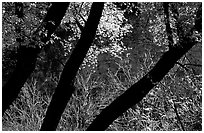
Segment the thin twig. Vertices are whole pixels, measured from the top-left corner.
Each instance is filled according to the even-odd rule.
[[[190,66],[202,67],[202,65],[200,64],[192,64],[188,63],[190,64],[183,64],[185,65],[189,65],[187,66],[191,65]]]
[[[183,68],[187,71],[188,71],[190,70],[186,67],[184,67],[186,66],[180,63],[181,62],[176,62],[176,64],[177,64]]]
[[[78,14],[82,19],[84,22],[85,24],[86,22],[86,21],[83,16],[79,13]]]
[[[86,22],[86,21],[82,15],[80,14],[83,3],[82,3],[79,10],[78,11],[75,5],[74,4],[74,8],[76,12],[76,15],[80,15],[79,16],[84,22],[85,24]],[[76,21],[76,18],[75,19]]]
[[[185,129],[180,117],[178,112],[177,107],[174,101],[172,99],[173,102],[174,110],[176,114],[176,117],[178,121],[181,126],[182,130],[185,131]]]
[[[84,3],[83,1],[82,4],[81,4],[78,12],[81,12],[82,7]]]

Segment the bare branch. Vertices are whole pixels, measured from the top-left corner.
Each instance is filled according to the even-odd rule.
[[[81,5],[80,4],[79,13],[80,13],[83,5],[84,3],[83,1]]]
[[[80,5],[80,9],[78,11],[77,8],[74,4],[74,8],[76,12],[76,15],[80,15],[79,16],[84,22],[85,24],[86,22],[86,21],[82,15],[80,14],[83,3]]]
[[[170,26],[169,13],[169,3],[168,2],[164,2],[163,5],[165,17],[165,22],[167,35],[169,44],[169,48],[171,48],[173,45],[173,34]]]
[[[189,71],[189,69],[185,67],[186,66],[178,62],[175,63],[177,64],[183,68],[187,71]]]
[[[85,24],[86,22],[86,21],[83,16],[79,13],[78,14],[82,19],[84,22]]]
[[[186,65],[191,66],[202,67],[202,65],[200,64],[184,64],[186,67]]]
[[[76,22],[77,25],[81,31],[82,32],[84,28],[76,18],[74,18]]]
[[[182,130],[185,131],[185,129],[180,117],[178,112],[177,107],[174,101],[172,99],[173,104],[173,108],[176,114],[176,117],[178,121],[181,126]]]

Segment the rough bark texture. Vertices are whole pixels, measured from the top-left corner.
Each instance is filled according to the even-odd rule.
[[[60,120],[62,113],[63,113],[70,98],[75,89],[73,85],[73,81],[81,64],[87,53],[89,48],[91,45],[94,39],[99,22],[101,17],[104,4],[105,3],[93,3],[91,9],[90,14],[84,28],[80,38],[77,44],[70,57],[65,66],[61,75],[60,80],[54,94],[53,95],[51,102],[46,113],[46,116],[41,127],[41,130],[56,130],[58,124]]]
[[[178,45],[171,48],[170,50],[163,54],[161,58],[157,63],[153,69],[140,80],[129,88],[129,89],[115,100],[99,114],[96,118],[87,129],[88,130],[94,131],[99,131],[106,130],[110,124],[127,110],[134,105],[141,101],[148,93],[153,87],[157,85],[157,83],[161,81],[164,76],[168,73],[171,68],[173,68],[175,63],[189,50],[193,47],[196,43],[195,39],[191,38],[193,31],[191,31],[184,39],[180,39],[183,41],[178,43]],[[198,11],[199,12],[197,16],[196,23],[198,23],[198,25],[201,25],[201,12],[200,7]],[[197,26],[194,27],[195,30],[201,30],[199,29],[203,27],[196,28]]]
[[[41,50],[39,47],[30,47],[30,45],[34,45],[35,42],[29,42],[31,43],[27,46],[22,46],[24,45],[19,46],[19,48],[17,58],[17,62],[16,67],[11,77],[3,87],[2,94],[2,116],[4,113],[9,107],[12,103],[17,97],[20,91],[24,84],[31,74],[35,68],[35,64],[37,59],[37,57]],[[52,34],[55,30],[57,28],[66,12],[67,6],[68,8],[69,3],[53,3],[48,12],[44,20],[43,21],[44,24],[45,22],[46,30],[48,30],[48,33]],[[22,13],[19,13],[20,10],[21,12],[23,8],[19,8],[15,10],[18,14],[15,15],[20,16],[22,17]],[[51,36],[49,35],[45,38],[40,38],[43,39],[45,43],[49,38]],[[49,26],[50,24],[47,22],[52,21],[56,24],[55,25]]]

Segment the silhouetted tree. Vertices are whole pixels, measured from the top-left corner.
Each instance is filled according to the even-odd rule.
[[[60,80],[53,96],[50,104],[46,113],[43,123],[41,127],[41,130],[56,130],[58,124],[62,114],[71,96],[75,89],[73,83],[73,81],[76,75],[78,70],[84,59],[94,39],[96,32],[102,13],[104,5],[104,3],[93,3],[90,12],[90,14],[84,28],[83,29],[81,36],[72,53],[64,68],[60,78]]]
[[[197,31],[201,32],[202,26],[202,5],[200,5],[196,15],[195,24],[194,26],[183,38],[179,38],[179,41],[177,45],[173,45],[166,53],[164,53],[160,59],[151,71],[144,76],[141,80],[134,84],[126,91],[120,96],[117,98],[107,107],[100,113],[87,129],[88,130],[105,130],[110,124],[127,110],[134,105],[140,102],[154,86],[156,86],[169,71],[170,69],[174,67],[175,63],[185,54],[196,44],[197,44],[196,38],[192,37],[194,33],[192,32]],[[165,9],[165,12],[169,9],[165,8]],[[178,27],[177,26],[178,30],[182,30]],[[167,6],[169,5],[164,5]]]
[[[40,52],[42,48],[41,48],[37,45],[39,38],[42,42],[46,43],[49,39],[51,35],[59,25],[62,19],[66,12],[69,3],[52,3],[52,5],[49,10],[45,18],[42,23],[38,28],[33,34],[29,43],[30,44],[22,45],[20,43],[18,50],[16,67],[11,76],[7,82],[3,87],[2,94],[2,114],[5,112],[16,98],[21,89],[26,81],[34,70],[37,57]],[[15,8],[15,12],[18,17],[22,19],[23,19],[23,3],[16,3]],[[49,35],[44,35],[47,30],[48,34]],[[20,41],[18,37],[16,41]],[[38,32],[41,31],[41,30],[44,31],[42,32]],[[46,30],[41,29],[45,28],[44,29]]]

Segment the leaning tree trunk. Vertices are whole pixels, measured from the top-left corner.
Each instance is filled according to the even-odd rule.
[[[201,28],[202,18],[202,11],[201,6],[200,6],[197,13],[195,24],[198,24],[194,26],[194,27],[185,38],[179,39],[181,40],[178,45],[172,46],[170,50],[163,54],[163,55],[152,70],[148,73],[140,80],[129,88],[127,91],[117,98],[107,107],[100,113],[87,129],[88,130],[99,130],[97,131],[105,130],[110,124],[127,110],[134,105],[140,102],[154,86],[156,86],[169,71],[180,58],[197,43],[195,38],[192,38],[193,30],[200,31],[201,31],[202,27]],[[199,25],[201,26],[196,26]]]
[[[30,41],[29,45],[23,46],[25,45],[20,45],[18,50],[16,68],[7,82],[3,87],[2,94],[2,116],[4,113],[9,107],[12,103],[17,97],[21,89],[26,81],[34,70],[37,57],[41,50],[35,43],[34,41]],[[51,35],[59,25],[62,19],[66,12],[69,3],[52,3],[52,5],[49,10],[45,18],[42,23],[42,26],[40,26],[39,26],[38,30],[34,33],[32,37],[35,39],[37,37],[42,36],[44,36],[40,38],[44,43],[48,41]],[[41,29],[43,25],[44,27],[45,25],[45,32],[46,30],[48,31],[48,35],[47,36],[41,35],[45,33],[43,33],[39,35],[37,35]],[[16,9],[16,12],[18,12],[17,16],[19,16],[18,13],[22,17],[22,13],[19,13],[21,10]],[[24,8],[20,8],[18,9],[22,9]]]
[[[84,59],[94,39],[99,22],[102,14],[104,3],[93,3],[90,12],[90,14],[81,35],[81,37],[78,42],[70,57],[65,66],[61,75],[60,80],[54,94],[53,95],[52,99],[45,116],[43,123],[41,127],[41,130],[56,130],[58,124],[60,120],[61,116],[63,112],[66,107],[67,103],[71,97],[71,96],[75,89],[73,85],[73,81],[76,75],[78,70]]]

